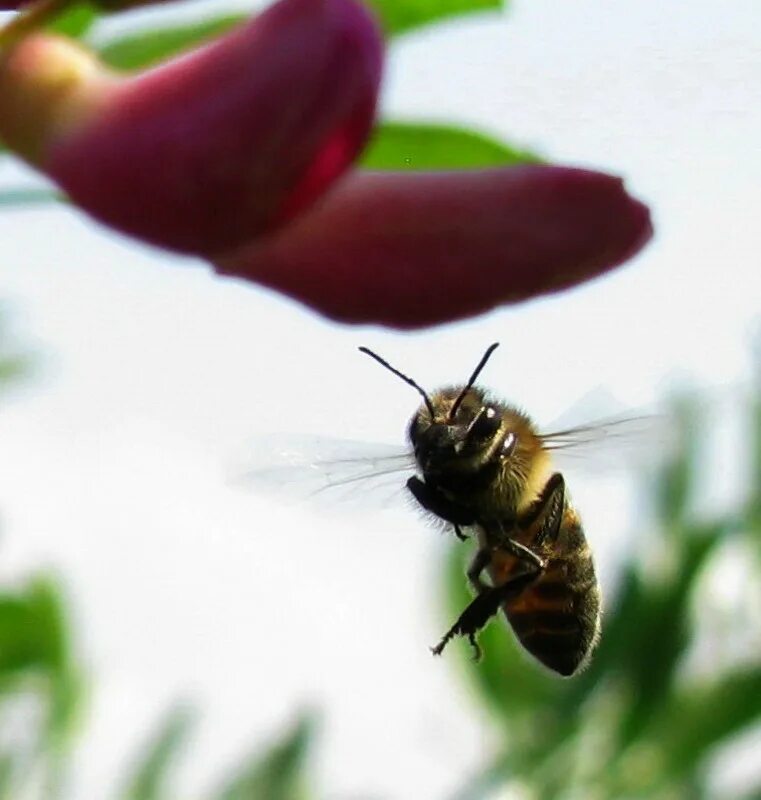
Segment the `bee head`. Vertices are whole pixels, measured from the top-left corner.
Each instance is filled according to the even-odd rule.
[[[424,404],[413,417],[409,426],[408,435],[418,462],[424,473],[431,475],[441,474],[453,469],[460,471],[478,471],[496,455],[511,455],[517,443],[517,436],[508,430],[503,407],[489,401],[481,389],[470,386],[463,392],[463,387],[449,387],[434,393],[430,401],[434,413]]]
[[[431,396],[414,381],[367,348],[359,348],[414,388],[423,397],[424,403],[411,421],[408,433],[417,460],[424,473],[432,475],[454,468],[461,470],[479,469],[496,455],[510,454],[515,447],[517,437],[505,429],[502,408],[488,402],[483,392],[473,385],[498,344],[494,343],[487,349],[465,385],[443,389]]]

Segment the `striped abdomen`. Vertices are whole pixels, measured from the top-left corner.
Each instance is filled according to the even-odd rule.
[[[556,540],[538,547],[529,540],[522,539],[522,543],[533,550],[545,560],[546,566],[535,581],[514,598],[505,603],[504,612],[523,647],[547,667],[565,676],[573,675],[586,660],[596,645],[599,633],[601,599],[592,556],[579,519],[572,507],[566,502],[563,512],[563,518]],[[511,554],[496,552],[489,570],[495,585],[501,585],[519,567]]]

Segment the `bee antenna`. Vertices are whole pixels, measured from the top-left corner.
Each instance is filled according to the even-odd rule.
[[[461,392],[450,409],[449,416],[449,421],[453,420],[460,406],[466,395],[473,385],[494,351],[499,345],[498,341],[489,346],[471,375],[466,385]]]
[[[370,356],[375,360],[409,385],[416,389],[421,395],[430,414],[432,419],[436,416],[433,405],[428,395],[423,388],[419,386],[416,382],[392,366],[381,357],[364,346],[359,346],[359,351]]]

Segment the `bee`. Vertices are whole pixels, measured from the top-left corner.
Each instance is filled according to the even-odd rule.
[[[467,575],[476,596],[432,651],[439,656],[453,636],[467,636],[478,659],[481,653],[475,636],[502,609],[521,645],[545,666],[565,677],[578,672],[589,659],[600,637],[601,595],[593,558],[579,515],[571,503],[563,474],[552,470],[551,450],[566,443],[571,431],[542,435],[528,416],[515,407],[498,401],[475,383],[498,344],[494,343],[487,349],[465,385],[446,387],[430,393],[366,347],[358,348],[419,392],[424,401],[411,419],[407,432],[418,473],[407,480],[407,489],[422,508],[451,525],[460,540],[472,535],[478,546]]]
[[[455,636],[466,636],[479,658],[478,633],[502,610],[523,648],[546,667],[563,677],[575,674],[588,662],[600,637],[601,595],[592,554],[579,516],[570,499],[563,474],[553,466],[558,457],[593,453],[615,455],[607,469],[631,460],[631,445],[648,445],[643,453],[648,461],[657,449],[659,458],[676,444],[668,416],[649,414],[615,418],[551,433],[541,432],[529,416],[516,407],[499,401],[475,383],[498,345],[494,343],[486,351],[465,384],[443,388],[429,394],[420,385],[366,347],[358,348],[421,394],[422,403],[409,422],[406,447],[288,433],[259,437],[236,480],[266,490],[307,496],[312,504],[328,500],[332,512],[358,501],[363,511],[379,500],[388,500],[388,489],[406,491],[423,510],[451,527],[460,540],[474,539],[478,547],[466,574],[476,596],[432,650],[438,656]],[[410,476],[405,485],[398,478],[403,473]]]

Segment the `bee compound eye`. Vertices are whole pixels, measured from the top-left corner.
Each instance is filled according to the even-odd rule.
[[[512,455],[515,449],[517,442],[517,438],[514,433],[508,433],[504,441],[502,448],[503,455],[508,456],[508,457]]]
[[[486,439],[492,437],[498,430],[500,426],[500,420],[497,415],[496,410],[492,407],[484,407],[479,413],[471,424],[468,430],[468,435],[478,439]]]

